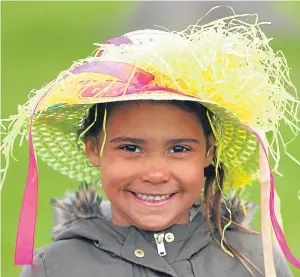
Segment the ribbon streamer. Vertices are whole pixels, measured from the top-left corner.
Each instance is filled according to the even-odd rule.
[[[36,160],[34,150],[32,139],[32,118],[30,122],[29,137],[29,164],[26,185],[24,194],[23,199],[21,211],[18,227],[16,243],[15,260],[15,265],[21,265],[32,264],[33,259],[34,243],[34,238],[36,221],[38,198],[38,173]]]
[[[267,161],[269,173],[270,186],[270,190],[269,205],[270,218],[274,232],[278,241],[280,247],[283,253],[286,258],[291,264],[297,268],[300,268],[300,261],[295,258],[291,252],[287,244],[284,234],[280,225],[278,222],[275,212],[274,205],[275,190],[274,185],[275,183],[273,174],[271,168],[270,163],[267,152],[262,139],[258,133],[251,129],[252,128],[247,127],[256,137],[264,154]]]
[[[38,172],[36,159],[34,149],[32,138],[32,132],[33,116],[39,104],[49,91],[48,89],[41,97],[36,105],[33,110],[30,120],[28,142],[29,140],[29,160],[27,177],[26,184],[23,196],[21,211],[18,226],[17,236],[16,240],[15,261],[14,265],[24,265],[33,264],[34,241],[35,233],[37,211],[38,201]]]
[[[272,229],[272,225],[268,211],[270,209],[268,208],[270,193],[270,180],[268,172],[269,170],[268,166],[268,162],[266,159],[264,151],[261,145],[259,147],[259,158],[260,156],[259,162],[260,166],[259,167],[260,182],[261,186],[260,188],[261,194],[261,221],[262,243],[264,259],[265,277],[277,277],[276,273],[274,259],[273,250]],[[266,139],[263,133],[260,137]]]

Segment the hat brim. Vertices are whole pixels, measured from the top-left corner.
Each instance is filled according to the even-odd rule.
[[[215,131],[217,150],[219,161],[225,169],[225,187],[237,187],[249,184],[252,180],[256,178],[259,160],[259,145],[257,139],[244,123],[239,120],[234,114],[225,107],[210,101],[204,101],[195,97],[172,92],[157,90],[159,91],[144,91],[137,93],[126,94],[116,97],[100,97],[96,99],[88,99],[78,100],[77,104],[58,104],[51,106],[46,110],[41,113],[37,113],[32,125],[34,147],[38,156],[53,169],[70,178],[82,182],[97,182],[100,178],[100,169],[92,166],[89,162],[83,149],[82,144],[78,143],[78,137],[77,132],[81,126],[81,122],[86,116],[93,104],[126,101],[151,100],[165,101],[169,100],[188,101],[198,102],[210,110],[214,115],[213,123]]]

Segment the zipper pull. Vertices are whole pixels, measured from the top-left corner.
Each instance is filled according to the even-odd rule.
[[[156,242],[158,254],[161,256],[166,256],[166,251],[164,243],[164,233],[159,233],[161,234],[154,234],[154,237]]]

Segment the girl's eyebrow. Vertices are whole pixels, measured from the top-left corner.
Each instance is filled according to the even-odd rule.
[[[168,143],[173,144],[191,143],[194,143],[199,144],[199,141],[197,139],[191,138],[174,138],[176,139],[171,139],[167,140]]]
[[[110,142],[112,143],[129,142],[133,144],[144,144],[147,142],[143,139],[138,138],[126,137],[117,137],[113,139]]]
[[[109,141],[112,143],[129,142],[133,144],[145,144],[146,142],[146,140],[140,138],[126,137],[117,137]],[[172,139],[168,139],[167,142],[166,140],[167,144],[175,144],[190,143],[194,143],[199,144],[199,142],[197,139],[191,138],[176,138]]]

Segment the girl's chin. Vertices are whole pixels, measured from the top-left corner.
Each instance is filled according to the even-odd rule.
[[[156,232],[160,232],[171,227],[174,224],[170,223],[163,222],[163,223],[146,224],[143,223],[139,224],[140,223],[135,224],[135,228],[136,227],[142,230],[147,231]]]
[[[133,221],[133,225],[138,228],[147,231],[156,231],[158,232],[169,228],[174,225],[179,224],[188,224],[189,220],[189,212],[187,212],[186,216],[178,218],[175,216],[170,217],[170,216],[162,214],[163,215],[152,215],[150,216],[144,215],[136,220]]]

